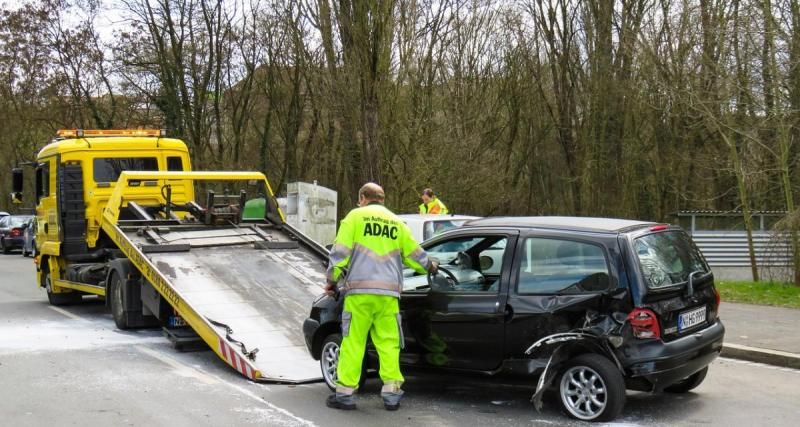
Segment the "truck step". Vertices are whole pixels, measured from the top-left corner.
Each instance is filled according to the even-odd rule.
[[[197,335],[193,329],[189,327],[163,327],[163,331],[164,335],[170,342],[175,349],[182,352],[192,352],[209,350],[208,346],[199,335]]]

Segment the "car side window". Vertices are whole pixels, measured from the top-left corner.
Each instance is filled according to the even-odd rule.
[[[524,241],[521,253],[520,266],[517,284],[517,293],[522,294],[573,294],[603,291],[609,289],[611,283],[608,265],[604,250],[601,246],[588,243],[568,240],[547,238],[529,238]]]
[[[422,293],[431,292],[462,293],[499,293],[499,283],[501,274],[503,259],[506,249],[508,237],[503,235],[483,235],[481,236],[466,236],[444,241],[430,247],[426,250],[429,256],[439,261],[440,265],[440,271],[429,284],[427,275],[416,275],[410,270],[405,271],[404,292]]]

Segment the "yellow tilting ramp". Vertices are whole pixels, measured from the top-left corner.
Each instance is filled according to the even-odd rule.
[[[234,369],[251,380],[293,383],[321,380],[318,362],[312,359],[305,346],[302,325],[315,298],[323,292],[325,249],[285,224],[263,220],[209,224],[190,218],[120,220],[136,188],[146,182],[162,185],[179,182],[185,185],[203,180],[266,180],[261,173],[126,172],[121,175],[103,218],[102,228],[142,275],[212,349]]]

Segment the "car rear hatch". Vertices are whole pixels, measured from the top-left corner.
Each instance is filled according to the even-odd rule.
[[[637,234],[632,240],[634,258],[638,263],[639,279],[642,283],[642,294],[640,308],[652,310],[658,319],[661,338],[667,342],[704,329],[715,323],[717,319],[719,300],[719,295],[714,285],[713,275],[701,253],[688,235],[682,229],[661,225],[650,228],[643,234]]]

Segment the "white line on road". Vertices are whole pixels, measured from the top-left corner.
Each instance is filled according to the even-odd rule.
[[[316,425],[313,421],[302,418],[283,408],[277,406],[267,401],[263,398],[241,386],[219,379],[227,386],[251,398],[260,403],[265,404],[271,409],[293,419],[302,425],[305,425],[311,427],[315,427]],[[216,379],[216,376],[212,374]],[[261,386],[265,388],[267,386]]]
[[[800,370],[784,367],[770,365],[762,363],[749,361],[745,360],[734,359],[725,357],[719,357],[718,360],[751,366],[764,368],[774,370],[778,370],[786,372],[791,372],[796,374],[800,374]]]
[[[292,419],[300,425],[305,425],[311,427],[316,427],[315,422],[300,417],[285,409],[275,405],[267,401],[253,392],[243,387],[227,381],[213,374],[204,372],[190,366],[186,365],[175,359],[153,349],[142,346],[136,346],[137,350],[162,362],[176,369],[179,375],[195,378],[207,384],[222,383],[235,391],[260,403],[266,405],[269,409]],[[260,385],[260,387],[268,391],[268,386]]]
[[[75,320],[84,320],[84,319],[70,312],[59,307],[53,306],[48,305],[47,307],[65,316]]]

